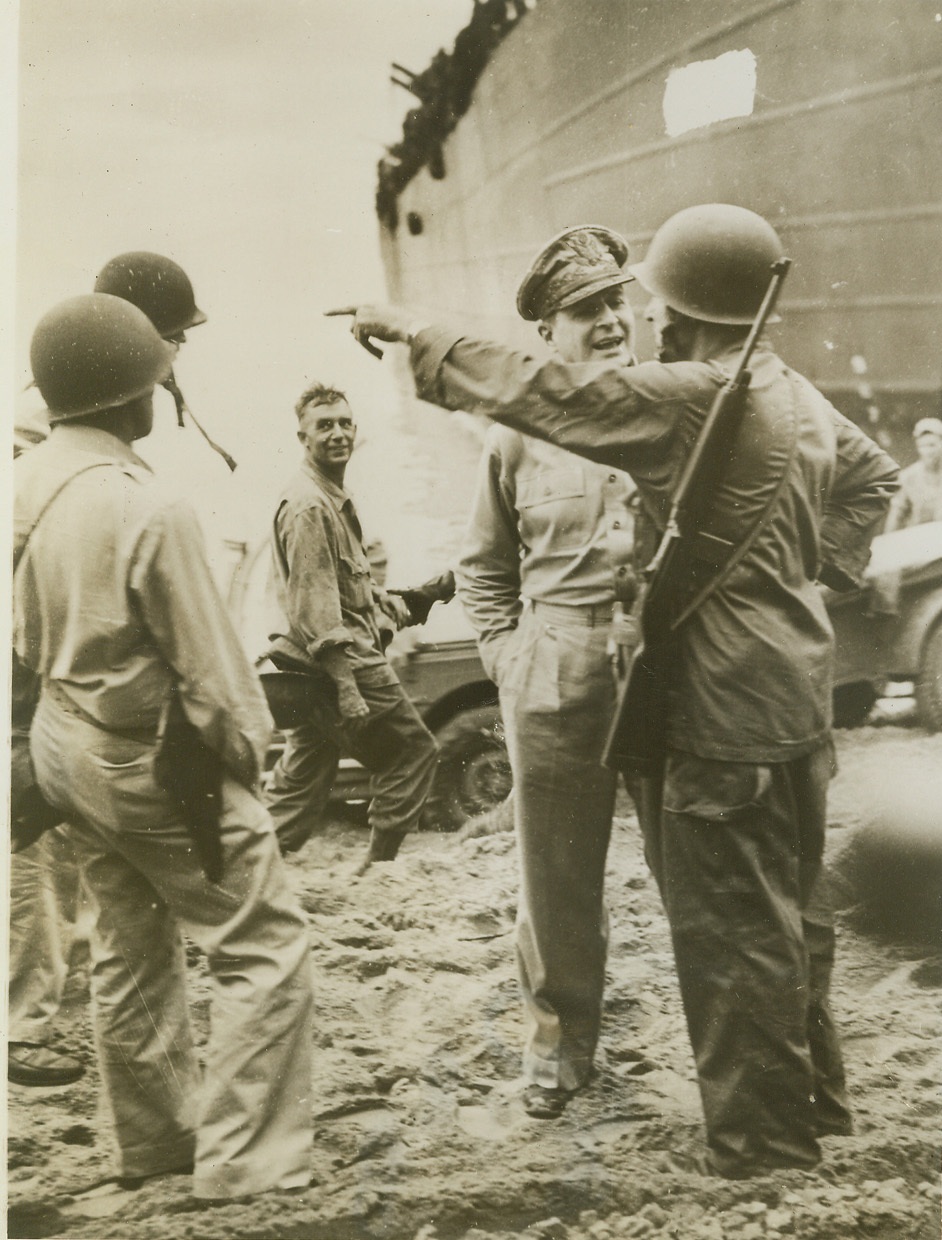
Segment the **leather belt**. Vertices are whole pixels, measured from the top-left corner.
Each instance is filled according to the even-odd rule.
[[[595,627],[610,626],[614,612],[614,603],[588,604],[577,604],[571,605],[546,603],[538,600],[531,600],[530,605],[534,614],[544,619],[564,626]]]
[[[91,715],[78,706],[56,680],[44,680],[43,685],[43,693],[51,699],[61,710],[78,718],[101,731],[126,739],[146,743],[157,743],[159,727],[156,721],[150,725],[138,727],[118,727],[107,724]]]

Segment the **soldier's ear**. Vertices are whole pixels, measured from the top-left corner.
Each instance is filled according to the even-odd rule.
[[[544,320],[539,323],[538,328],[539,334],[546,344],[552,344],[552,324],[545,320]]]

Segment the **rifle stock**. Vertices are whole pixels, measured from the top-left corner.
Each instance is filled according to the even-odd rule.
[[[692,543],[723,474],[742,419],[750,378],[748,364],[790,266],[790,260],[784,257],[773,264],[770,284],[745,342],[735,371],[716,395],[676,487],[666,528],[655,554],[644,571],[640,610],[641,640],[618,687],[615,712],[603,753],[603,764],[624,774],[653,775],[661,768],[667,743],[668,695],[671,668],[678,655],[677,629],[686,617],[685,603],[695,595],[690,585],[696,582],[698,566]]]

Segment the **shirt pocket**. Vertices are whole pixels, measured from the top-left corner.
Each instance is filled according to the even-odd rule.
[[[532,546],[543,541],[551,543],[554,548],[580,546],[585,544],[591,534],[586,507],[586,486],[584,473],[577,465],[538,471],[518,479],[516,489],[516,504],[521,517],[521,532],[526,543]]]
[[[369,564],[341,554],[338,558],[338,587],[342,609],[363,613],[368,612],[373,605],[372,585]]]

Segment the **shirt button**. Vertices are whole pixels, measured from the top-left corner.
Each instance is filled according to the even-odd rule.
[[[608,477],[608,482],[613,483],[617,481],[617,478],[615,474],[610,474]]]
[[[616,530],[621,528],[621,522],[619,521],[614,521],[613,524],[613,529],[617,529]]]

